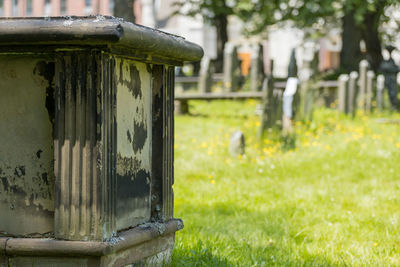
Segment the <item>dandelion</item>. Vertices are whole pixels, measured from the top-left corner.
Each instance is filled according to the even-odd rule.
[[[373,245],[375,247],[379,246],[378,245],[378,243],[374,242]]]
[[[215,180],[211,180],[211,184],[215,184]]]
[[[207,147],[207,143],[206,142],[202,142],[201,145],[202,148],[206,148]]]

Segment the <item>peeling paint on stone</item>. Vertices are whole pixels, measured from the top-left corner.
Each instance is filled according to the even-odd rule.
[[[0,86],[1,90],[0,107],[0,137],[8,142],[0,142],[0,208],[1,212],[0,221],[0,232],[5,232],[12,235],[16,234],[21,236],[36,233],[45,233],[53,231],[54,193],[54,186],[52,125],[54,117],[51,110],[51,103],[54,99],[51,95],[51,80],[55,70],[50,70],[52,65],[47,59],[28,56],[0,56]]]
[[[117,200],[117,223],[117,229],[123,229],[137,225],[150,219],[150,207],[151,203],[150,196],[151,179],[150,175],[151,167],[150,161],[151,155],[151,127],[152,123],[151,104],[151,73],[149,73],[147,65],[145,64],[122,58],[115,58],[116,62],[117,100]]]

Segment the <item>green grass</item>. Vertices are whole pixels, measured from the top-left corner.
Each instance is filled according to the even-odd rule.
[[[296,149],[283,153],[280,140],[271,136],[260,142],[257,138],[259,119],[254,113],[257,102],[214,101],[210,102],[191,101],[192,116],[176,116],[175,173],[175,217],[184,219],[185,228],[177,233],[172,265],[177,266],[400,266],[400,125],[377,123],[377,115],[367,117],[361,115],[352,120],[332,110],[318,110],[311,124],[297,123],[296,128]],[[240,129],[246,134],[246,154],[242,157],[232,157],[228,152],[230,133]],[[386,114],[387,117],[400,119],[397,115]]]

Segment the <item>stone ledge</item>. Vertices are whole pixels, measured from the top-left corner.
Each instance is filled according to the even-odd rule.
[[[52,239],[36,238],[16,238],[0,237],[0,255],[11,256],[55,256],[60,257],[64,256],[69,257],[86,257],[90,256],[99,257],[125,250],[137,245],[150,241],[158,237],[168,236],[183,228],[183,222],[179,219],[173,219],[163,223],[147,223],[125,231],[119,232],[118,236],[104,242],[82,241],[73,241]]]

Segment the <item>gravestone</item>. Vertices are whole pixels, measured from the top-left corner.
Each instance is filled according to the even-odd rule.
[[[155,260],[158,265],[169,261],[175,238],[175,232],[183,227],[182,221],[173,217],[174,97],[174,66],[187,61],[199,60],[204,52],[200,47],[179,37],[109,17],[84,17],[16,18],[0,20],[0,140],[0,262],[8,266],[123,266],[144,264],[146,260]]]
[[[232,43],[228,42],[225,44],[224,53],[224,64],[223,68],[224,72],[224,76],[223,78],[225,91],[230,92],[236,91],[239,89],[240,83],[241,73],[240,62],[238,58],[237,49],[237,47]]]
[[[258,136],[261,138],[263,138],[265,130],[270,129],[274,126],[275,122],[274,109],[274,86],[273,69],[274,61],[270,59],[270,72],[269,70],[270,75],[264,78],[262,87],[263,95],[261,106],[262,105],[261,121]]]
[[[379,67],[385,78],[384,82],[385,86],[388,90],[389,97],[391,104],[392,110],[398,110],[399,108],[398,92],[397,79],[397,73],[399,72],[399,68],[394,61],[392,57],[392,51],[396,49],[392,46],[386,46],[386,50],[390,53],[390,57],[388,60],[384,60]]]
[[[368,61],[366,60],[361,60],[359,66],[359,78],[358,83],[359,87],[357,99],[357,107],[364,111],[366,110],[366,104],[367,98],[366,100],[367,84],[367,75]]]
[[[251,56],[250,77],[250,83],[251,91],[261,91],[262,89],[262,84],[264,80],[265,76],[264,70],[263,55],[263,49],[262,45],[258,44],[253,44],[251,47]]]
[[[372,111],[372,106],[373,92],[375,73],[371,70],[370,69],[367,73],[367,81],[365,103],[365,108],[368,114],[369,113]]]
[[[294,113],[293,107],[295,94],[296,94],[299,81],[297,77],[297,64],[295,54],[295,49],[292,49],[290,60],[288,68],[288,78],[283,96],[282,103],[282,108],[283,114],[282,119],[282,123],[284,134],[291,133],[292,131],[292,120]]]
[[[240,131],[235,131],[231,136],[230,140],[230,144],[229,151],[231,155],[235,156],[240,155],[244,155],[245,151],[245,139],[244,134]]]
[[[198,85],[200,94],[201,93],[206,93],[211,92],[212,80],[212,75],[213,71],[211,65],[211,61],[209,57],[205,56],[204,56],[201,61],[200,65],[199,78],[199,85]]]
[[[354,117],[356,110],[356,106],[357,88],[357,83],[358,73],[355,71],[354,71],[350,73],[349,85],[348,94],[348,113],[353,115]]]
[[[383,111],[384,107],[383,96],[384,87],[385,79],[383,75],[381,74],[377,76],[377,88],[376,95],[377,107],[379,111]]]
[[[348,113],[348,87],[349,75],[345,74],[341,74],[339,77],[338,82],[338,110],[343,113]]]

